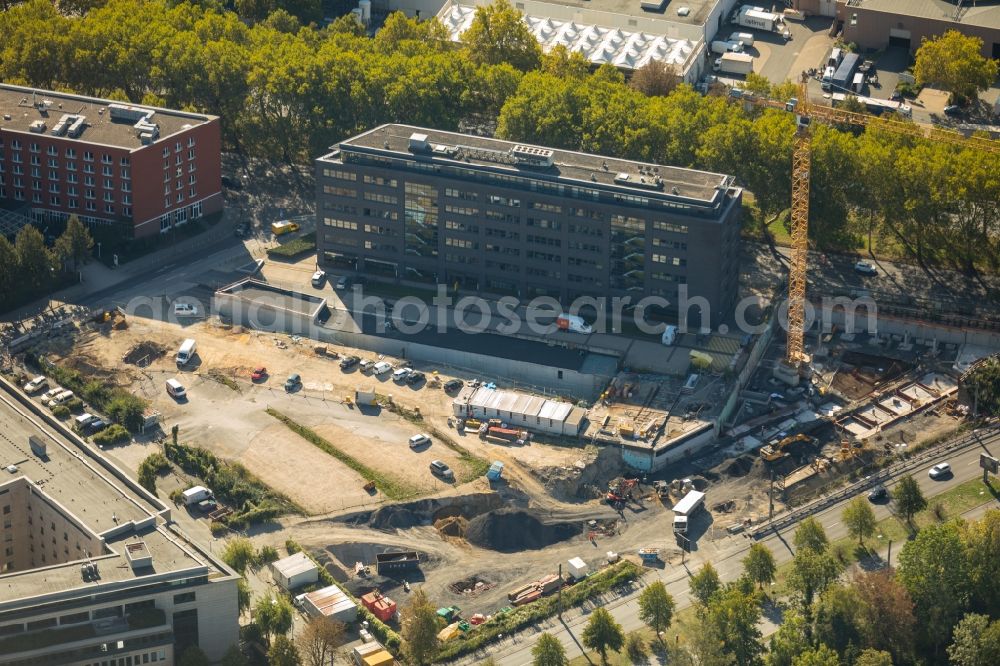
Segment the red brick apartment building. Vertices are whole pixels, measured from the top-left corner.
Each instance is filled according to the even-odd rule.
[[[26,208],[33,222],[60,222],[74,214],[91,227],[107,225],[119,226],[125,239],[151,236],[222,209],[220,124],[218,117],[17,86],[0,84],[0,206]]]

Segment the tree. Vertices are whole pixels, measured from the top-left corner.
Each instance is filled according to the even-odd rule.
[[[170,469],[170,463],[162,453],[157,452],[149,455],[141,462],[138,470],[137,479],[139,483],[151,493],[156,494],[155,484],[159,474]]]
[[[18,282],[27,286],[30,291],[38,292],[51,285],[54,262],[52,254],[45,245],[44,239],[40,231],[32,225],[26,225],[16,235],[14,247],[17,259]]]
[[[836,560],[828,553],[815,551],[810,548],[802,548],[796,553],[788,579],[789,586],[800,595],[803,609],[808,616],[815,595],[823,592],[839,575],[840,567]]]
[[[662,633],[671,625],[676,606],[674,599],[667,591],[665,585],[662,581],[655,581],[645,588],[640,595],[638,600],[639,606],[639,617],[647,625],[653,629],[662,643]]]
[[[245,537],[235,537],[226,541],[221,554],[221,559],[234,570],[242,575],[255,560],[255,550],[251,541]]]
[[[860,597],[854,589],[840,585],[832,585],[821,594],[813,611],[814,619],[813,639],[817,642],[833,648],[837,653],[844,655],[850,646],[860,645],[862,639],[859,615]]]
[[[532,649],[533,666],[565,666],[568,662],[564,649],[560,641],[548,633],[542,633],[539,637]]]
[[[769,584],[774,581],[776,570],[776,564],[772,553],[767,547],[759,543],[754,543],[751,546],[747,556],[743,559],[744,570],[747,576],[762,589],[764,585]]]
[[[704,617],[706,625],[712,628],[717,636],[723,641],[725,652],[732,655],[736,666],[752,666],[759,663],[764,647],[761,641],[762,634],[758,626],[761,616],[761,610],[756,597],[752,590],[752,583],[748,585],[750,594],[743,584],[738,581],[728,585],[711,599]]]
[[[253,611],[254,620],[261,630],[269,639],[286,634],[291,629],[293,620],[293,608],[285,596],[272,597],[266,596],[258,600]]]
[[[988,616],[970,613],[964,616],[954,629],[952,644],[946,649],[950,662],[956,666],[994,666],[1000,663],[1000,621],[991,622]]]
[[[919,630],[916,641],[928,652],[939,654],[947,641],[951,630],[965,612],[969,598],[969,579],[966,555],[956,523],[947,523],[942,525],[932,525],[921,530],[912,541],[908,541],[900,552],[897,576],[913,600]]]
[[[146,404],[139,396],[125,394],[113,398],[107,405],[105,409],[108,416],[128,430],[136,433],[141,427]]]
[[[692,595],[703,607],[707,606],[712,597],[720,590],[721,586],[719,575],[710,562],[706,562],[698,572],[692,576],[689,583],[690,590]]]
[[[77,215],[73,214],[69,216],[66,229],[55,242],[55,250],[58,257],[63,261],[72,261],[74,270],[78,269],[79,265],[86,262],[89,258],[94,242],[87,227],[82,223]]]
[[[997,62],[981,55],[983,40],[974,36],[967,36],[955,30],[950,30],[937,37],[923,40],[915,55],[914,75],[919,85],[931,85],[940,87],[961,98],[976,99],[978,91],[987,89],[997,77],[998,67]]]
[[[809,549],[815,552],[823,552],[827,549],[829,542],[825,531],[818,521],[813,517],[808,517],[802,521],[796,530],[793,537],[793,543],[797,550]]]
[[[912,651],[915,620],[913,611],[914,605],[909,593],[893,574],[891,570],[882,570],[862,573],[855,577],[853,586],[861,602],[858,608],[859,624],[864,635],[864,644],[876,649],[890,652],[900,662],[905,661]]]
[[[993,617],[1000,617],[1000,510],[990,510],[985,513],[980,520],[962,525],[959,529],[969,564],[970,579],[972,594],[972,608],[979,612],[985,613]]]
[[[1000,415],[1000,360],[996,357],[990,357],[980,362],[973,367],[963,381],[963,390],[978,415],[989,416]]]
[[[436,610],[430,603],[424,591],[418,588],[411,596],[410,601],[403,610],[402,617],[402,634],[405,650],[411,661],[420,666],[429,662],[437,649],[437,635],[438,631]]]
[[[225,653],[221,662],[221,666],[249,666],[249,662],[247,658],[237,645],[233,645]]]
[[[869,502],[860,496],[853,499],[844,509],[842,513],[842,521],[846,524],[850,536],[858,538],[859,545],[863,545],[864,538],[872,536],[875,532],[877,523],[874,513]]]
[[[16,286],[15,277],[17,273],[17,256],[14,247],[4,234],[0,234],[0,309],[6,310],[8,306],[13,304],[16,291]]]
[[[633,71],[630,83],[631,87],[647,96],[666,96],[673,92],[682,81],[674,66],[661,60],[651,59],[643,66]]]
[[[491,5],[477,7],[472,23],[462,36],[469,59],[475,64],[496,64],[507,62],[522,71],[529,71],[537,68],[541,60],[541,49],[537,41],[523,21],[523,15],[506,0],[495,0]]]
[[[269,666],[301,666],[302,662],[301,657],[293,640],[284,635],[278,635],[273,640],[267,653],[268,662]]]
[[[896,503],[897,509],[904,517],[907,523],[912,524],[912,519],[915,514],[925,509],[928,504],[920,488],[915,479],[910,474],[901,479],[896,487],[892,492],[892,496]]]
[[[768,97],[771,90],[771,83],[767,78],[754,72],[749,72],[742,87],[747,91],[763,97]]]
[[[735,656],[729,651],[718,628],[712,625],[704,625],[695,632],[691,639],[692,657],[689,662],[702,666],[734,666],[736,662]],[[671,652],[671,660],[667,662],[671,664],[677,663],[673,660],[673,656]]]
[[[626,637],[625,646],[625,652],[632,664],[642,664],[647,663],[648,659],[649,653],[646,643],[638,633],[631,633]]]
[[[854,666],[893,666],[892,656],[888,652],[867,648],[860,653],[854,663]]]
[[[805,651],[793,660],[792,666],[840,666],[840,659],[836,652],[829,647],[821,644],[817,648]]]
[[[245,577],[241,577],[237,582],[238,602],[238,609],[241,614],[250,609],[252,598],[249,584]]]
[[[306,666],[328,666],[333,660],[336,648],[342,642],[345,629],[344,624],[325,616],[320,616],[311,619],[299,635],[297,643],[300,652],[303,656]]]
[[[810,648],[810,640],[808,635],[805,621],[802,615],[793,610],[789,610],[783,617],[780,625],[775,633],[771,635],[767,660],[768,666],[791,666],[796,657]]]
[[[197,645],[192,645],[184,650],[178,662],[178,666],[210,666],[210,662],[206,654]]]
[[[618,651],[624,646],[624,634],[620,625],[615,621],[607,610],[602,607],[598,607],[592,613],[583,633],[583,644],[589,649],[597,651],[601,658],[601,664],[607,666],[607,650]]]

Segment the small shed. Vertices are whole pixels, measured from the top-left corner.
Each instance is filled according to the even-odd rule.
[[[316,617],[321,615],[348,624],[356,621],[358,613],[357,603],[349,597],[336,585],[332,585],[306,594],[302,598],[302,608],[311,616]]]
[[[304,553],[300,552],[276,561],[271,564],[274,579],[284,590],[293,590],[303,585],[318,582],[318,566]]]

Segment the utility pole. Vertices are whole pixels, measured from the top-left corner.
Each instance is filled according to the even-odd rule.
[[[772,468],[770,471],[770,482],[768,500],[769,498],[769,521],[773,519],[774,505],[773,499],[774,493],[774,471]]]
[[[891,556],[892,542],[890,539],[888,542],[887,564],[888,567],[891,567]]]
[[[559,566],[558,573],[560,580],[560,584],[558,590],[558,599],[557,603],[558,607],[558,616],[561,620],[562,608],[562,565],[560,562]]]

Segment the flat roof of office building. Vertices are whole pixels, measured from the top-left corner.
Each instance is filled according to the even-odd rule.
[[[97,535],[104,537],[107,550],[103,553],[90,553],[90,559],[97,564],[100,576],[96,582],[82,580],[81,565],[86,559],[77,559],[65,563],[13,571],[0,575],[0,612],[28,604],[29,599],[53,593],[66,593],[77,589],[84,593],[93,593],[96,586],[140,580],[149,576],[185,572],[224,576],[232,574],[224,566],[203,553],[178,532],[166,528],[160,513],[165,507],[156,505],[117,478],[114,467],[99,454],[89,455],[53,430],[26,419],[8,403],[12,398],[0,387],[0,462],[16,465],[16,471],[0,470],[2,484],[30,483],[32,492],[41,495],[63,515],[67,515]],[[125,545],[142,540],[152,558],[152,566],[133,569],[125,553]],[[27,443],[32,434],[47,445],[44,458],[35,454]]]
[[[410,148],[411,137],[422,135],[433,150],[421,158],[468,168],[472,166],[500,172],[508,172],[527,178],[572,183],[582,188],[599,186],[603,189],[626,192],[634,196],[671,200],[702,206],[713,204],[735,183],[732,176],[696,170],[614,158],[579,152],[529,145],[489,138],[399,124],[386,124],[341,142],[341,149],[359,149],[370,154],[414,159],[415,155]],[[534,154],[550,160],[552,166],[525,166],[517,162],[514,156],[515,148],[526,154]]]
[[[109,106],[114,104],[132,107],[131,118],[143,112],[153,112],[148,120],[159,127],[159,137],[154,144],[185,129],[213,121],[215,116],[119,102],[86,96],[5,84],[0,84],[0,129],[54,139],[58,138],[70,145],[74,143],[103,145],[134,150],[144,146],[135,125],[136,121],[124,118],[113,118]],[[83,116],[82,131],[75,139],[65,132],[60,136],[53,136],[52,131],[64,115]],[[32,133],[31,128],[38,120],[45,124],[44,132]]]

